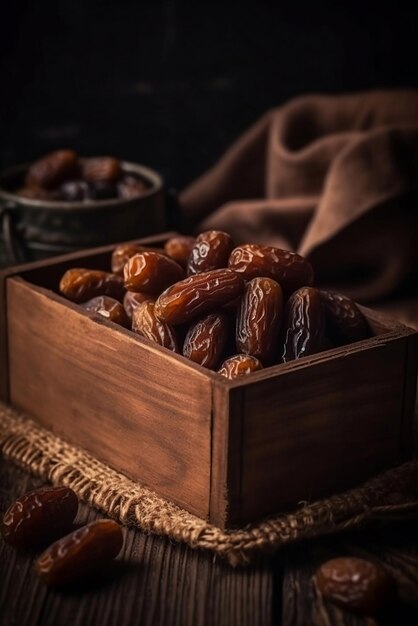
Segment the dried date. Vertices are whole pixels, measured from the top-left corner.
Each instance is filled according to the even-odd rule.
[[[115,299],[108,296],[96,296],[82,305],[87,311],[96,313],[110,321],[126,328],[131,328],[130,320],[123,305]]]
[[[220,313],[211,313],[193,324],[186,335],[183,347],[183,356],[209,369],[215,369],[224,350],[228,338],[229,322],[227,315]]]
[[[146,301],[140,305],[133,311],[132,322],[132,330],[138,334],[174,352],[179,352],[178,340],[174,329],[168,324],[157,318],[154,311],[155,305],[153,301]]]
[[[242,293],[244,286],[244,280],[232,270],[225,268],[194,275],[174,284],[161,294],[155,302],[155,314],[162,320],[174,325],[178,325],[217,309]]]
[[[227,267],[230,254],[234,247],[233,241],[227,233],[220,231],[211,230],[199,234],[196,239],[189,257],[187,267],[187,272],[189,276],[199,273],[206,272],[216,269]]]
[[[62,200],[74,202],[79,201],[84,201],[90,199],[90,189],[88,183],[82,180],[72,180],[66,182],[61,185],[59,192]]]
[[[111,268],[113,273],[123,276],[124,265],[136,254],[146,251],[150,251],[162,254],[165,252],[161,249],[143,246],[136,244],[129,243],[118,245],[113,251],[111,259]]]
[[[271,278],[258,277],[248,282],[240,302],[236,326],[236,346],[240,352],[254,356],[265,365],[271,364],[278,351],[278,339],[282,317],[283,303],[283,294],[280,285]]]
[[[164,248],[165,253],[174,260],[185,269],[187,268],[187,265],[190,254],[195,242],[196,241],[194,237],[184,236],[177,236],[169,239],[166,241]]]
[[[232,251],[229,260],[228,266],[239,274],[246,280],[250,280],[256,277],[268,277],[277,281],[286,293],[290,293],[303,286],[309,286],[313,284],[313,269],[309,262],[301,256],[292,252],[269,246],[265,246],[253,244],[247,244],[237,247]]]
[[[137,292],[133,292],[127,291],[123,299],[123,305],[126,313],[131,321],[132,320],[133,312],[139,305],[147,301],[154,301],[152,297],[148,294]]]
[[[353,300],[341,294],[332,291],[320,290],[321,301],[325,310],[327,331],[331,339],[338,345],[342,345],[366,339],[370,336],[370,331],[367,322],[365,318]]]
[[[262,363],[256,358],[247,354],[239,354],[232,356],[225,360],[218,371],[219,374],[231,380],[251,373],[252,372],[263,369]]]
[[[123,284],[123,280],[120,276],[99,270],[93,270],[81,268],[73,268],[66,271],[61,280],[59,285],[59,289],[62,294],[74,302],[81,303],[98,296],[106,295],[121,301],[123,298],[125,291]]]
[[[141,179],[134,176],[129,175],[125,175],[118,184],[118,188],[119,196],[123,199],[127,200],[139,197],[145,194],[148,190],[147,186]]]
[[[311,287],[303,287],[293,293],[286,304],[284,316],[283,335],[284,345],[282,351],[282,361],[285,362],[303,357],[314,353],[320,351],[324,332],[324,313],[319,292],[318,290]]]
[[[25,181],[25,187],[39,187],[45,189],[50,189],[56,187],[65,180],[74,176],[77,172],[77,157],[75,152],[71,150],[58,150],[47,155],[33,163],[29,168]]]
[[[163,254],[150,251],[145,251],[132,256],[124,267],[124,281],[126,289],[130,291],[145,293],[152,295],[158,295],[165,289],[174,283],[183,279],[185,274],[183,268],[173,260]]]
[[[394,582],[387,572],[381,567],[364,559],[349,557],[342,557],[328,561],[319,567],[315,575],[316,586],[324,598],[335,604],[352,611],[368,615],[376,615],[393,598],[395,590]]]
[[[241,300],[241,296],[239,296],[231,300],[222,306],[222,310],[229,314],[234,315],[237,313]]]
[[[54,543],[39,556],[35,563],[35,568],[42,581],[51,587],[60,587],[73,583],[99,571],[113,560],[121,550],[123,543],[123,536],[121,528],[117,523],[111,520],[98,520],[78,529]]]
[[[24,187],[16,190],[16,194],[26,199],[31,200],[56,201],[60,199],[60,194],[53,190],[49,190],[43,189],[39,187]]]
[[[45,544],[56,539],[71,530],[73,522],[78,510],[78,500],[76,494],[69,487],[56,487],[48,486],[31,491],[17,499],[7,510],[3,517],[1,525],[1,532],[5,541],[13,546],[21,548],[30,548]]]
[[[118,190],[116,184],[112,182],[106,181],[98,181],[93,183],[89,183],[89,200],[105,200],[114,199],[118,197]]]
[[[144,249],[143,247],[135,244],[128,244],[120,244],[113,250],[111,260],[111,266],[112,272],[118,275],[123,276],[123,270],[125,265],[131,257],[143,251]]]
[[[82,168],[83,179],[90,183],[99,183],[97,182],[114,183],[120,178],[122,171],[120,162],[118,159],[111,157],[97,157],[95,158],[86,159],[83,163]]]

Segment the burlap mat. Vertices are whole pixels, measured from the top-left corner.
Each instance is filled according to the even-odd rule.
[[[369,520],[378,518],[405,517],[418,515],[418,461],[411,461],[375,477],[356,489],[306,505],[290,513],[276,516],[238,530],[224,531],[191,514],[100,462],[81,449],[70,445],[4,404],[0,403],[0,449],[5,457],[38,476],[55,484],[63,484],[72,488],[82,501],[93,506],[122,523],[138,527],[143,531],[167,536],[174,540],[188,544],[191,548],[204,548],[224,557],[231,565],[246,564],[258,551],[271,552],[288,543],[359,526]]]

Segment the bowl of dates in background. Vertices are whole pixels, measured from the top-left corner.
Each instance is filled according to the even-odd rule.
[[[83,158],[68,149],[53,152],[28,165],[16,166],[0,172],[0,266],[36,260],[85,248],[148,235],[165,230],[165,203],[162,177],[155,171],[143,165],[122,161],[110,156]]]

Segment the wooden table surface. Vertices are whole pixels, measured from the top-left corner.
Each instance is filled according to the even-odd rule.
[[[92,581],[90,586],[58,591],[49,590],[39,581],[32,568],[35,555],[16,551],[0,539],[0,626],[140,626],[371,626],[418,626],[418,521],[402,522],[376,522],[363,530],[304,542],[281,550],[273,557],[262,557],[251,567],[234,569],[211,554],[191,549],[163,538],[147,535],[133,529],[124,528],[125,538],[123,551],[114,566]],[[318,565],[328,559],[341,555],[352,555],[374,559],[386,567],[398,582],[398,599],[395,605],[378,619],[359,617],[323,603],[315,591],[311,577]],[[0,514],[18,496],[43,484],[0,456]],[[407,307],[394,305],[388,312],[411,325],[418,325],[418,305],[414,302]],[[82,523],[101,517],[95,511],[83,505],[76,521]]]
[[[407,523],[377,524],[363,531],[303,543],[283,549],[274,558],[261,557],[253,567],[233,569],[208,553],[195,551],[160,537],[149,536],[132,529],[125,529],[125,541],[123,551],[113,567],[91,582],[89,587],[57,591],[48,590],[38,579],[33,570],[34,554],[20,553],[2,541],[0,545],[0,625],[5,626],[68,626],[112,626],[140,625],[145,626],[249,626],[292,625],[299,626],[322,625],[371,626],[377,624],[398,626],[416,626],[418,622],[418,525],[417,521]],[[370,557],[382,563],[397,579],[400,597],[393,609],[378,621],[354,616],[324,604],[315,592],[312,582],[312,574],[319,563],[335,556],[347,554]],[[2,513],[14,498],[40,485],[40,481],[1,458],[0,463],[0,508]],[[77,522],[87,522],[100,516],[94,511],[82,505]]]

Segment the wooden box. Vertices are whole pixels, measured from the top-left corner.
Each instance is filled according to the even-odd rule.
[[[411,453],[413,411],[416,385],[417,333],[362,307],[375,337],[286,364],[277,365],[232,382],[68,302],[57,293],[58,280],[66,269],[73,266],[109,269],[112,245],[15,268],[1,274],[1,398],[32,415],[34,419],[75,444],[82,446],[98,458],[192,512],[223,528],[240,525],[353,486],[382,469],[399,463]],[[168,235],[141,240],[156,246]]]

